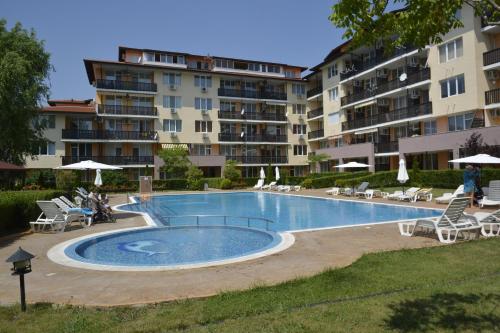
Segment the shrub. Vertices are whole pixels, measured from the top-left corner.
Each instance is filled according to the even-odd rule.
[[[222,178],[206,178],[202,180],[204,181],[202,182],[207,183],[209,188],[217,188],[217,189],[221,188],[221,184]]]
[[[188,151],[182,148],[172,148],[168,149],[163,149],[159,150],[158,154],[160,158],[162,158],[165,164],[162,168],[162,170],[165,174],[167,178],[180,178],[184,176],[188,169],[191,164],[188,157]]]
[[[103,184],[108,185],[118,186],[119,187],[125,185],[129,181],[127,176],[124,172],[118,171],[114,171],[106,170],[101,173]]]
[[[41,188],[46,188],[44,189],[52,188],[56,188],[56,181],[55,174],[54,170],[48,169],[42,169],[38,170],[33,170],[29,171],[24,184],[31,185],[37,185]]]
[[[48,200],[63,195],[64,191],[52,190],[45,190],[41,191],[8,191],[0,192],[0,234],[7,234],[16,231],[24,230],[29,228],[29,221],[34,221],[39,216],[41,212],[36,203],[37,200]]]
[[[231,160],[227,160],[225,164],[224,169],[224,175],[223,173],[224,178],[228,179],[232,182],[238,182],[241,178],[241,171],[237,168],[236,164],[237,165],[236,161]]]
[[[166,179],[164,180],[153,180],[153,190],[157,191],[174,190],[183,190],[187,189],[188,184],[186,179]]]
[[[67,192],[71,192],[73,188],[74,188],[78,185],[79,181],[79,179],[77,175],[74,171],[70,170],[59,170],[56,174],[56,188],[60,190],[63,190]]]
[[[322,188],[331,187],[337,185],[337,181],[343,179],[355,178],[371,174],[367,171],[361,171],[359,172],[344,172],[334,173],[330,175],[321,177],[308,177],[308,179],[311,179],[311,188]]]
[[[203,188],[203,172],[197,166],[193,165],[189,167],[189,168],[185,175],[186,177],[187,185],[188,189],[193,190],[202,190]]]
[[[230,179],[226,178],[222,179],[222,180],[220,184],[221,189],[231,189],[232,187],[232,183]]]
[[[313,182],[311,178],[307,178],[303,180],[301,184],[303,186],[301,187],[308,188],[312,188],[312,186]]]
[[[268,184],[276,180],[275,179],[273,172],[273,168],[271,164],[268,164],[267,168],[266,179],[266,183]]]

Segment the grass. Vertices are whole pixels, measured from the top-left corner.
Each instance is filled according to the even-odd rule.
[[[269,287],[257,287],[250,290],[224,293],[204,299],[189,300],[137,307],[92,308],[61,306],[43,304],[29,305],[27,314],[19,312],[18,306],[0,307],[0,332],[292,332],[415,332],[500,331],[500,264],[498,260],[499,239],[488,239],[461,243],[449,246],[368,254],[348,267],[330,270],[310,278],[299,279]]]

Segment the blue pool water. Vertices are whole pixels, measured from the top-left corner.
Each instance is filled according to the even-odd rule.
[[[275,231],[287,231],[353,225],[440,216],[443,211],[423,208],[379,204],[366,202],[339,200],[276,194],[264,192],[238,192],[236,193],[209,193],[205,194],[156,196],[146,202],[126,205],[121,208],[125,210],[148,213],[158,225],[183,225],[196,223],[195,218],[185,215],[218,215],[239,216],[270,219],[275,222],[269,225],[269,229]],[[220,217],[205,217],[198,220],[203,224],[218,224],[222,222]],[[258,228],[265,228],[265,222],[257,220],[250,221],[251,226]],[[230,223],[244,225],[249,222],[244,219],[231,218]]]
[[[281,239],[279,235],[263,231],[239,227],[207,226],[194,227],[186,226],[150,228],[115,233],[77,242],[65,249],[65,253],[71,258],[84,262],[103,265],[133,266],[157,266],[194,264],[202,262],[208,262],[234,258],[259,252],[275,246]]]

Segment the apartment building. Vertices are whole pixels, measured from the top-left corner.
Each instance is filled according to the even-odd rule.
[[[358,161],[370,164],[373,171],[396,169],[400,158],[405,158],[409,166],[416,159],[423,169],[444,169],[449,167],[448,160],[459,157],[461,147],[472,132],[481,133],[486,143],[493,145],[500,145],[500,26],[485,26],[469,7],[465,7],[457,13],[464,24],[463,28],[453,30],[443,38],[443,43],[420,49],[408,45],[387,53],[382,42],[372,47],[349,48],[349,41],[333,49],[321,63],[314,67],[308,77],[307,106],[308,142],[313,153],[329,155],[329,161],[320,164],[321,170],[332,170],[333,165],[350,161]]]

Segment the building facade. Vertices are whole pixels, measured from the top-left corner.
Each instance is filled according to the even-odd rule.
[[[155,50],[120,47],[117,61],[84,59],[88,82],[96,88],[95,99],[85,101],[51,101],[43,111],[49,125],[46,134],[51,143],[41,148],[38,160],[27,161],[27,168],[51,168],[88,159],[124,167],[134,180],[148,167],[153,167],[155,178],[163,178],[158,150],[179,147],[188,151],[190,160],[204,171],[206,176],[221,176],[225,160],[235,160],[246,177],[258,176],[259,168],[269,164],[287,169],[291,175],[303,175],[309,171],[307,154],[326,154],[329,158],[318,165],[319,171],[334,171],[337,164],[353,161],[368,163],[372,171],[397,169],[399,158],[405,158],[409,166],[416,160],[423,169],[449,169],[448,161],[461,155],[460,149],[472,132],[478,132],[489,145],[500,145],[500,26],[484,26],[470,8],[466,7],[458,12],[465,27],[450,31],[441,44],[419,49],[409,45],[388,52],[382,44],[354,49],[346,42],[336,47],[303,78],[304,67],[276,63]]]

